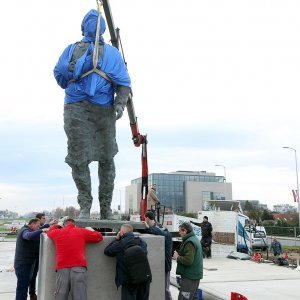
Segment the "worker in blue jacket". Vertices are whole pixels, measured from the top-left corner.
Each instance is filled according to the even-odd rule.
[[[15,272],[17,279],[16,296],[15,300],[26,300],[29,286],[34,272],[35,266],[39,258],[39,254],[38,250],[36,246],[36,241],[40,240],[40,235],[44,232],[48,231],[49,228],[40,228],[40,220],[37,218],[29,220],[28,224],[23,226],[20,230],[17,237],[15,252],[14,263]],[[31,298],[36,300],[36,297]]]
[[[62,53],[54,69],[54,76],[59,86],[65,90],[64,109],[64,127],[68,140],[68,153],[65,160],[72,169],[72,175],[78,191],[77,197],[80,208],[79,218],[87,220],[90,216],[90,211],[93,199],[91,193],[91,180],[89,166],[90,162],[98,161],[99,193],[100,211],[101,219],[109,219],[111,215],[111,204],[115,175],[114,157],[118,151],[115,135],[115,123],[122,115],[129,96],[131,82],[123,58],[118,50],[104,42],[103,35],[106,28],[105,20],[97,10],[90,10],[83,19],[81,26],[83,37],[81,41],[69,45]]]

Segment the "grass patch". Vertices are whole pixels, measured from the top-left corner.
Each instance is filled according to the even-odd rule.
[[[284,246],[283,249],[285,251],[296,252],[300,252],[300,246]]]

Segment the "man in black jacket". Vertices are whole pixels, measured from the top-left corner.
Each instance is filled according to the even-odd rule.
[[[146,228],[145,232],[151,234],[156,235],[160,235],[165,237],[165,300],[172,300],[172,298],[171,293],[169,288],[170,286],[170,273],[172,266],[172,239],[171,235],[167,229],[162,229],[156,226],[156,224],[154,218],[155,217],[153,212],[148,210],[145,214],[145,222]]]
[[[23,226],[19,232],[17,237],[14,263],[15,273],[17,277],[16,300],[26,300],[28,288],[34,271],[35,265],[39,257],[39,253],[37,249],[35,241],[40,240],[40,234],[48,230],[48,228],[39,229],[40,225],[40,220],[36,218],[30,220],[28,224]]]
[[[203,222],[201,223],[199,223],[191,221],[190,222],[195,225],[201,227],[202,236],[201,241],[202,248],[203,252],[203,257],[211,258],[211,253],[212,235],[212,229],[213,231],[212,225],[209,221],[208,223],[208,217],[206,216],[203,217]]]
[[[111,257],[116,257],[116,272],[115,281],[117,288],[122,285],[121,296],[121,300],[149,300],[149,295],[150,281],[135,287],[132,287],[129,283],[128,277],[126,271],[124,260],[124,253],[125,249],[135,244],[134,240],[135,238],[132,225],[128,224],[123,224],[114,241],[111,242],[104,250],[104,254]],[[147,254],[147,245],[145,241],[139,238],[140,242],[139,246],[143,249],[145,254]]]
[[[36,250],[38,254],[38,256],[36,260],[35,267],[32,277],[29,287],[29,292],[30,300],[37,300],[36,289],[36,280],[38,272],[39,266],[39,252],[40,244],[40,240],[39,238],[34,241],[34,242],[36,246]],[[36,218],[40,220],[40,224],[39,229],[48,228],[52,225],[57,223],[56,219],[51,220],[49,223],[46,223],[46,218],[45,213],[37,213],[35,217]]]

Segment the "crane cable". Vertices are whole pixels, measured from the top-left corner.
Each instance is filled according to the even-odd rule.
[[[93,65],[94,69],[96,69],[98,62],[98,47],[100,31],[101,12],[102,5],[102,1],[100,0],[96,0],[97,4],[98,16],[97,22],[97,26],[95,40],[94,46],[93,59]]]

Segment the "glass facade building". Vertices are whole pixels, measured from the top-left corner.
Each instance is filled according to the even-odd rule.
[[[177,171],[170,173],[155,173],[149,174],[148,181],[149,188],[152,184],[157,184],[157,195],[163,205],[174,212],[182,212],[186,210],[185,203],[185,183],[188,182],[216,183],[224,183],[224,176],[217,176],[213,173],[208,173],[205,171]],[[201,191],[202,195],[199,195],[199,199],[208,200],[220,200],[225,199],[225,193],[208,190],[206,191]],[[131,181],[131,184],[141,184],[141,178],[138,178]]]

